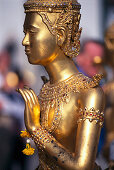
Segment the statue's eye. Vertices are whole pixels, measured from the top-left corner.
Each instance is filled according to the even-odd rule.
[[[24,34],[26,34],[26,31],[23,31]]]
[[[112,38],[108,40],[112,43],[110,44],[114,44],[114,39]]]
[[[30,35],[31,34],[35,34],[36,32],[37,31],[29,30]]]

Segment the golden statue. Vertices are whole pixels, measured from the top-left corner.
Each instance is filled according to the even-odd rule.
[[[102,75],[96,75],[91,79],[78,72],[78,71],[71,57],[78,55],[80,48],[80,39],[81,29],[79,29],[80,15],[80,4],[76,1],[64,0],[28,0],[24,5],[26,16],[24,24],[24,30],[25,36],[23,42],[26,54],[28,57],[29,63],[44,66],[49,75],[49,81],[45,84],[43,86],[38,97],[33,90],[27,87],[23,89],[18,89],[25,101],[25,123],[27,131],[25,136],[30,136],[34,141],[38,149],[39,153],[40,166],[39,169],[54,169],[59,170],[63,169],[74,170],[93,170],[95,160],[101,127],[103,123],[104,94],[102,90],[98,85]],[[26,149],[30,148],[29,144]]]
[[[111,144],[114,140],[114,23],[106,30],[105,37],[106,54],[107,59],[106,57],[106,64],[111,67],[112,71],[112,77],[110,81],[105,84],[103,88],[106,96],[106,102],[105,117],[106,134],[106,139],[105,143],[104,150],[103,150],[105,158],[107,158],[108,162],[110,162],[112,161],[110,155],[110,150],[109,152]],[[114,166],[114,160],[113,162],[113,168]]]

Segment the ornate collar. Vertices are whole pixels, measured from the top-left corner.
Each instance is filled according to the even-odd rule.
[[[102,76],[103,75],[98,74],[92,77],[92,79],[87,77],[88,76],[84,76],[82,73],[78,73],[78,74],[73,75],[69,78],[61,82],[53,84],[50,84],[50,82],[47,83],[43,85],[43,86],[40,92],[39,97],[40,100],[47,100],[58,99],[60,97],[64,97],[71,92],[76,92],[80,90],[78,89],[86,89],[94,87],[98,85],[100,80],[101,80]]]
[[[69,78],[61,82],[53,84],[49,84],[51,83],[49,82],[43,85],[43,88],[42,88],[38,97],[40,104],[42,113],[41,120],[42,126],[48,130],[49,132],[53,132],[58,126],[61,119],[62,108],[62,104],[63,102],[68,103],[70,100],[70,95],[69,95],[71,92],[78,93],[80,92],[80,89],[86,89],[94,87],[98,85],[100,80],[101,80],[102,76],[103,75],[95,75],[92,79],[85,76],[81,73],[79,73],[74,75],[73,75]],[[55,113],[54,115],[52,124],[51,128],[48,128],[48,117],[49,109],[51,108],[55,108]]]

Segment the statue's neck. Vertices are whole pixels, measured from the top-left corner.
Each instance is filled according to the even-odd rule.
[[[64,53],[61,53],[61,54],[57,56],[54,60],[46,65],[45,68],[48,73],[50,80],[50,82],[51,84],[56,83],[62,81],[63,81],[68,78],[74,74],[77,74],[78,72],[78,71],[73,61],[69,58],[64,55]]]

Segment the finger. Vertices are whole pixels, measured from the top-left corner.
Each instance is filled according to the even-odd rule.
[[[35,126],[35,127],[39,127],[40,123],[40,111],[34,108],[35,110],[32,112],[30,112],[30,110],[27,104],[26,104],[25,108],[25,112],[24,116],[26,128],[28,127],[28,129],[29,129]]]
[[[33,105],[37,104],[36,103],[36,102],[33,95],[29,89],[25,89],[27,94],[30,96],[30,99]]]
[[[24,85],[24,89],[25,88],[29,90],[30,88],[26,85]]]
[[[36,94],[32,91],[34,90],[30,89],[28,91],[28,87],[26,90],[25,88],[26,94],[27,95],[28,94],[31,99],[32,102],[34,102],[29,104],[31,105],[32,103],[31,110],[33,111],[34,115],[38,115],[36,114],[40,113],[40,107]],[[29,102],[30,102],[30,101],[29,100]]]
[[[33,103],[34,104],[35,104],[35,100],[33,95],[30,90],[30,88],[28,86],[24,85],[24,87],[29,95],[30,95],[31,99]]]
[[[20,89],[17,89],[17,92],[19,92],[23,98],[26,103],[27,101],[27,99],[25,94],[22,89],[18,88]]]
[[[28,94],[29,96],[30,94],[31,100],[32,102],[33,100],[32,106],[32,110],[34,115],[37,115],[37,118],[40,112],[40,106],[38,102],[38,98],[36,103],[35,99],[36,97],[37,97],[35,93],[32,93],[32,89],[31,92],[29,88],[29,91],[27,87],[26,91]],[[35,95],[35,98],[34,97]]]
[[[30,90],[32,94],[33,95],[35,100],[37,104],[39,104],[37,95],[36,95],[34,91],[30,88]]]
[[[24,86],[25,90],[26,88],[34,101],[36,103],[34,104],[39,104],[37,95],[35,93],[32,89],[27,86]],[[30,92],[31,92],[31,93],[30,94]],[[34,97],[32,97],[32,96],[33,96]]]
[[[26,89],[23,89],[23,93],[24,93],[27,99],[27,102],[30,107],[31,111],[33,107],[33,103],[31,97],[28,93]]]
[[[32,121],[31,113],[28,105],[25,103],[25,107],[24,116],[25,125],[27,130],[29,131],[31,128],[33,124]]]

